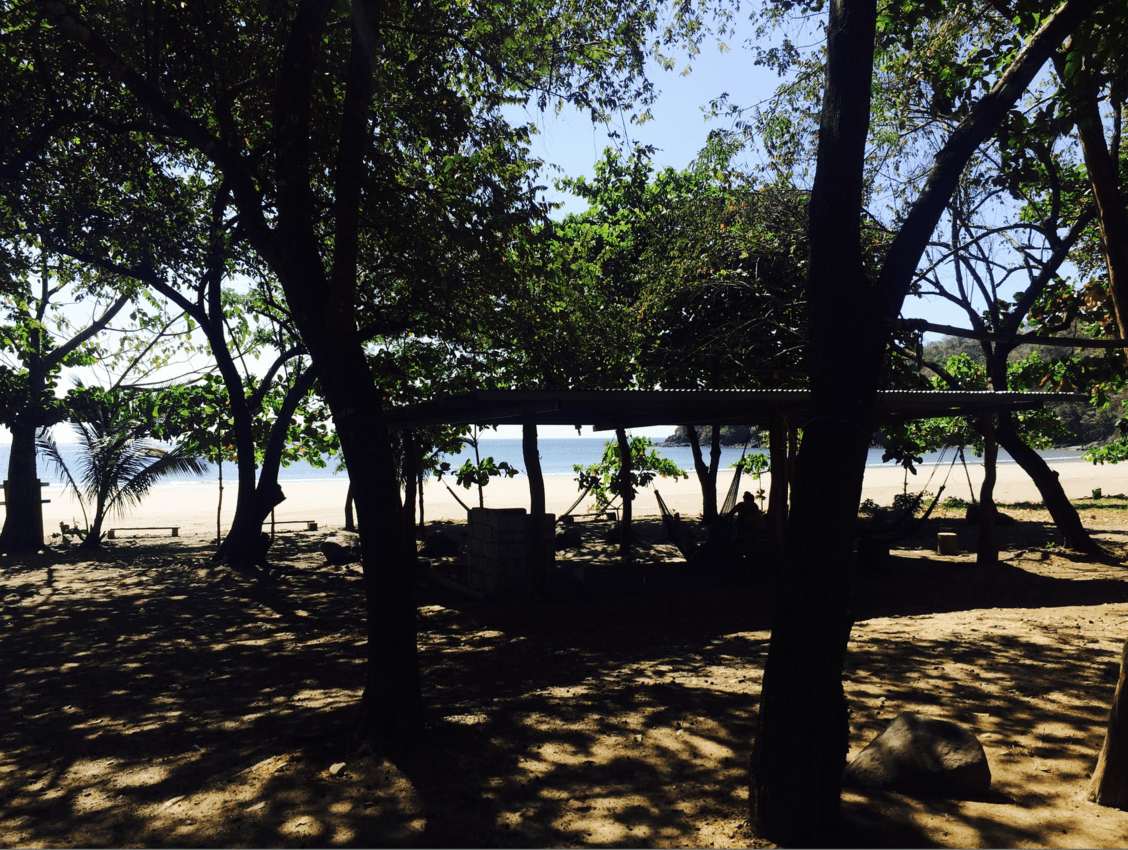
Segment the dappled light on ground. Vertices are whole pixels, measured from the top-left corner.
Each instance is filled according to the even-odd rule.
[[[593,592],[523,604],[483,603],[425,584],[420,591],[420,651],[429,737],[421,751],[395,762],[358,753],[349,739],[364,673],[363,588],[356,567],[328,568],[316,551],[317,535],[283,536],[273,552],[282,574],[267,581],[207,566],[208,547],[193,538],[167,547],[125,542],[93,556],[67,552],[2,564],[4,696],[0,762],[0,842],[28,846],[747,846],[747,763],[773,608],[770,587],[730,577],[672,572],[658,585],[634,582],[627,568]],[[1082,563],[1015,544],[1005,563],[984,574],[968,556],[934,559],[910,541],[882,575],[858,575],[853,609],[856,621],[845,669],[854,756],[902,709],[943,716],[976,728],[995,776],[990,798],[970,801],[917,800],[897,794],[846,791],[840,842],[863,846],[1120,846],[1128,816],[1080,800],[1103,733],[1128,613],[1128,585],[1118,567]]]

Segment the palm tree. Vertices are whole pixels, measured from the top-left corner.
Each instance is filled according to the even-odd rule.
[[[104,395],[83,407],[80,417],[71,423],[79,436],[80,467],[78,482],[65,462],[53,437],[44,429],[37,434],[36,447],[67,481],[63,490],[72,489],[79,501],[85,519],[87,515],[83,497],[94,506],[94,517],[80,548],[94,548],[100,546],[104,516],[112,509],[121,517],[139,504],[155,483],[167,476],[186,473],[203,475],[207,468],[205,462],[178,445],[166,450],[145,437],[154,425],[136,413],[122,393],[116,396]]]

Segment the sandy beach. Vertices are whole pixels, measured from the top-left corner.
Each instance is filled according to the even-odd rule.
[[[124,517],[110,517],[106,528],[153,527],[153,534],[168,534],[163,528],[177,526],[180,534],[215,534],[219,492],[217,482],[157,486],[141,506]],[[287,498],[275,511],[275,520],[293,530],[306,522],[316,522],[320,528],[343,526],[347,477],[332,480],[288,482],[283,485]],[[1105,495],[1128,492],[1128,466],[1096,465],[1074,460],[1052,463],[1070,499],[1090,496],[1094,488],[1101,488]],[[701,490],[694,473],[687,479],[659,479],[640,492],[634,504],[635,516],[651,516],[659,513],[654,491],[658,491],[671,509],[689,517],[701,513]],[[478,506],[477,491],[460,488],[450,479],[428,481],[423,494],[426,520],[463,520],[466,512],[447,489],[448,484],[469,507]],[[938,467],[925,466],[907,478],[910,493],[924,489],[934,494],[946,480],[944,495],[969,499],[969,484],[961,464]],[[1005,503],[1041,501],[1036,487],[1015,463],[999,465],[995,500]],[[81,526],[83,513],[71,495],[62,495],[59,484],[45,488],[44,524],[47,535],[58,531],[60,522]],[[904,486],[904,470],[891,466],[868,468],[862,496],[888,506]],[[528,480],[524,475],[512,479],[494,480],[484,490],[485,507],[529,508]],[[567,510],[579,493],[572,475],[554,475],[545,477],[547,510],[557,515]],[[234,513],[236,488],[226,485],[218,523],[225,532]],[[983,465],[978,461],[967,466],[976,495],[983,478]],[[719,500],[723,500],[731,481],[732,470],[721,470],[718,485]],[[745,475],[740,490],[756,490],[756,480]],[[581,512],[595,505],[590,495],[576,510]],[[771,475],[765,475],[760,485],[767,491]],[[122,535],[151,533],[123,531]]]

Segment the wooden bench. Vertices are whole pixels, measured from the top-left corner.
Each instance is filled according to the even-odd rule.
[[[280,525],[292,524],[305,525],[307,531],[318,531],[318,525],[316,521],[298,520],[277,520],[273,521],[269,520],[264,520],[263,525],[279,526]]]
[[[107,539],[111,540],[116,539],[116,531],[153,531],[157,530],[170,529],[172,537],[178,537],[179,527],[175,526],[162,526],[158,527],[122,527],[109,529],[106,535]],[[148,536],[156,536],[154,535],[145,535]]]

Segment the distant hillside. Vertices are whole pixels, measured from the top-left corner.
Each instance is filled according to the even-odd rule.
[[[743,447],[746,443],[751,447],[759,447],[761,442],[758,428],[747,426],[722,426],[721,431],[721,445]],[[675,433],[656,445],[663,447],[681,447],[690,445],[690,440],[688,434],[688,426],[677,426]],[[713,426],[697,426],[696,430],[703,448],[710,445],[712,438]]]

